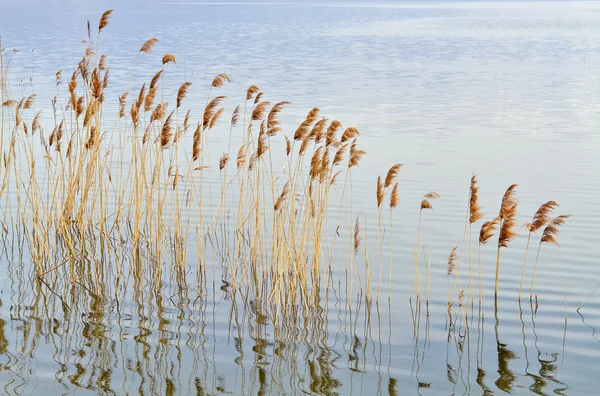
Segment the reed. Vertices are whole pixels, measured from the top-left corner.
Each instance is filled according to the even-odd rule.
[[[547,225],[551,219],[551,215],[554,211],[558,204],[554,201],[548,201],[540,206],[534,215],[531,222],[524,225],[524,226],[528,231],[528,237],[525,250],[525,256],[523,268],[521,281],[519,291],[519,300],[521,299],[522,291],[526,269],[527,260],[529,247],[531,239],[531,235]]]
[[[516,225],[517,207],[518,201],[516,198],[516,189],[517,185],[513,183],[506,191],[503,197],[498,217],[499,219],[499,230],[496,264],[494,294],[498,295],[499,268],[500,264],[500,256],[501,248],[507,248],[510,241],[514,239],[518,235],[514,230]]]
[[[566,221],[570,216],[569,214],[565,215],[560,215],[556,217],[549,221],[547,225],[544,229],[538,246],[534,268],[532,278],[532,284],[530,294],[530,299],[532,299],[534,292],[536,273],[541,247],[544,243],[553,244],[559,247],[558,239],[560,232],[560,228]]]

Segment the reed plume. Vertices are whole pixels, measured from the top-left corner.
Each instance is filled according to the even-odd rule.
[[[192,83],[193,82],[184,82],[180,87],[178,90],[177,97],[177,106],[175,107],[179,108],[180,107],[183,100],[187,94],[189,87]]]
[[[196,161],[198,160],[200,155],[201,137],[201,125],[202,124],[198,123],[193,135],[192,156],[192,161]]]
[[[343,133],[340,141],[343,143],[347,141],[355,138],[359,136],[360,134],[359,130],[357,128],[353,127],[348,127]]]
[[[394,164],[389,170],[386,176],[384,186],[386,188],[390,186],[394,181],[396,179],[403,164]]]
[[[155,122],[153,121],[161,120],[165,117],[168,104],[169,103],[161,103],[156,106],[151,115],[150,119],[150,123]]]
[[[447,274],[451,276],[456,266],[456,260],[457,258],[456,251],[458,247],[454,247],[451,252],[448,259],[448,265]]]
[[[350,157],[349,161],[348,166],[349,169],[355,166],[358,166],[360,161],[365,154],[366,156],[366,151],[358,149],[357,149],[356,145],[356,141],[355,139],[350,147]]]
[[[497,260],[496,258],[495,286],[494,290],[496,296],[498,293],[499,268],[500,262],[500,252],[502,247],[507,248],[509,242],[517,236],[517,234],[514,230],[516,223],[517,207],[518,201],[516,197],[516,190],[517,184],[512,184],[506,191],[503,197],[499,214],[500,221],[499,222],[500,230],[498,239]]]
[[[161,130],[160,139],[160,144],[162,148],[165,148],[170,142],[173,136],[171,120],[172,116],[174,112],[171,112],[165,121]]]
[[[252,113],[251,118],[252,120],[256,120],[257,121],[262,120],[266,117],[267,113],[267,108],[270,104],[270,101],[262,101],[256,106],[255,107]]]
[[[216,88],[222,87],[227,81],[227,83],[232,82],[230,78],[227,74],[223,73],[221,73],[214,77],[214,78],[212,82],[211,87]]]
[[[202,124],[203,128],[207,128],[210,124],[210,123],[214,116],[217,110],[217,108],[222,100],[225,99],[225,96],[218,96],[214,98],[206,105],[203,115],[203,120]]]
[[[98,28],[98,33],[100,33],[103,29],[105,27],[108,25],[110,16],[112,14],[113,10],[112,9],[104,12],[101,17]]]
[[[532,279],[532,284],[530,294],[530,298],[531,300],[534,292],[534,288],[536,273],[537,266],[540,252],[542,244],[547,243],[554,244],[559,247],[558,238],[560,232],[560,228],[566,221],[571,215],[567,214],[568,215],[560,215],[551,220],[545,228],[543,232],[538,246]]]
[[[354,234],[353,233],[354,248],[354,252],[355,256],[357,255],[359,250],[361,241],[360,234],[360,229],[358,216],[355,223]]]
[[[151,38],[144,42],[139,51],[139,52],[150,53],[155,44],[158,43],[159,40],[156,38]]]
[[[162,64],[164,65],[170,63],[176,63],[176,56],[172,54],[168,54],[168,53],[162,56]]]
[[[282,111],[284,107],[291,102],[286,101],[282,101],[277,103],[273,106],[269,112],[267,119],[267,136],[273,136],[281,131],[281,123],[277,118],[278,114]]]
[[[493,235],[493,234],[497,227],[500,221],[500,217],[497,217],[492,220],[484,222],[484,223],[481,228],[481,230],[479,236],[479,242],[481,245],[485,245]]]
[[[421,211],[425,209],[433,209],[433,207],[431,203],[431,200],[438,199],[440,199],[440,195],[436,192],[430,192],[426,194],[425,194],[421,202],[421,203],[420,207]]]
[[[249,100],[253,98],[256,93],[260,91],[260,88],[256,85],[251,85],[247,90],[246,96],[246,100]]]
[[[220,159],[219,162],[219,169],[222,170],[226,167],[227,164],[229,159],[229,155],[226,153],[224,153]]]
[[[377,207],[380,208],[383,202],[384,198],[384,187],[380,176],[378,176],[377,183],[377,189],[376,193],[377,201]]]
[[[548,224],[551,218],[551,214],[554,212],[555,208],[559,206],[555,201],[548,201],[540,206],[538,210],[535,213],[531,222],[524,225],[528,231],[528,236],[525,255],[524,264],[522,272],[522,277],[520,285],[519,294],[519,300],[521,299],[524,280],[528,255],[528,251],[532,234],[536,232],[547,224]]]

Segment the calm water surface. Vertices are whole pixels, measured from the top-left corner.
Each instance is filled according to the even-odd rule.
[[[334,263],[332,281],[311,309],[288,313],[275,328],[241,293],[234,297],[221,287],[219,262],[210,263],[208,287],[202,292],[193,286],[194,262],[187,274],[170,276],[159,291],[149,289],[144,275],[127,275],[110,288],[112,298],[67,285],[48,285],[31,280],[18,233],[3,233],[4,246],[0,257],[0,383],[7,394],[286,394],[303,393],[328,394],[596,394],[600,383],[600,291],[593,295],[579,312],[575,311],[600,282],[600,213],[597,202],[600,181],[600,2],[533,2],[407,3],[370,5],[258,4],[199,5],[192,2],[69,3],[26,6],[10,1],[0,9],[0,33],[4,47],[20,49],[12,58],[10,79],[14,97],[38,93],[36,107],[48,109],[55,93],[54,74],[59,69],[72,70],[85,50],[86,18],[96,22],[106,8],[116,9],[99,42],[110,63],[112,104],[125,88],[136,89],[159,69],[162,53],[175,53],[179,62],[168,69],[171,93],[185,80],[195,82],[187,103],[203,109],[208,85],[215,74],[226,71],[233,79],[223,90],[229,112],[242,99],[247,86],[257,83],[270,99],[292,101],[286,112],[289,134],[312,106],[320,107],[322,114],[360,128],[362,146],[368,153],[354,177],[355,208],[364,219],[375,216],[375,179],[392,164],[401,161],[401,204],[394,227],[394,275],[390,301],[370,306],[346,285],[343,263]],[[450,250],[462,242],[469,181],[474,171],[479,176],[481,203],[488,218],[496,215],[504,189],[518,182],[519,223],[527,222],[540,204],[551,199],[560,203],[560,213],[572,214],[560,237],[561,247],[543,245],[536,283],[537,304],[517,301],[526,237],[522,236],[503,252],[497,313],[493,309],[493,271],[486,273],[485,321],[470,320],[470,331],[448,332],[446,262]],[[412,246],[416,238],[420,199],[428,191],[438,191],[442,198],[423,219],[421,238],[432,258],[430,302],[419,309],[409,298],[413,290]],[[152,36],[161,39],[151,56],[138,57],[140,44]],[[368,234],[377,234],[375,220],[365,223]],[[493,247],[488,247],[486,264],[492,269]],[[225,135],[214,137],[216,144],[226,145]]]

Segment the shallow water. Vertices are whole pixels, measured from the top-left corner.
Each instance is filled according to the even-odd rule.
[[[405,164],[400,174],[401,202],[394,221],[394,273],[391,300],[369,305],[356,290],[349,290],[343,260],[333,263],[331,284],[315,297],[314,306],[286,314],[275,326],[243,289],[232,296],[220,282],[222,267],[216,258],[209,264],[207,288],[198,288],[194,261],[185,274],[170,273],[159,290],[149,287],[151,274],[130,272],[101,292],[61,283],[46,284],[32,280],[17,232],[5,234],[0,263],[0,380],[7,394],[107,393],[112,394],[272,394],[304,392],[322,394],[480,394],[484,393],[593,394],[598,386],[600,291],[577,313],[576,309],[600,282],[600,214],[596,204],[600,180],[600,135],[600,4],[592,2],[505,3],[497,2],[354,5],[268,4],[199,5],[192,2],[22,6],[11,3],[0,11],[0,33],[4,47],[20,49],[12,58],[10,78],[14,98],[37,92],[36,108],[48,108],[55,93],[54,72],[63,68],[67,77],[85,49],[86,17],[95,22],[106,8],[116,9],[99,43],[110,64],[112,106],[125,87],[138,88],[160,68],[160,55],[173,52],[179,61],[170,67],[166,91],[175,92],[182,81],[194,81],[186,104],[201,113],[213,75],[228,72],[233,81],[222,89],[229,112],[241,101],[248,85],[258,84],[271,101],[288,100],[286,132],[290,134],[310,108],[317,105],[325,115],[361,129],[361,145],[368,153],[353,177],[354,205],[371,237],[377,234],[375,180],[397,161]],[[536,283],[537,302],[517,301],[526,238],[524,234],[503,251],[497,312],[493,302],[493,243],[486,247],[486,286],[485,321],[479,321],[477,302],[468,324],[448,333],[446,264],[450,250],[462,244],[469,183],[473,171],[479,176],[481,202],[487,219],[496,215],[504,189],[518,182],[519,224],[528,222],[539,205],[551,198],[560,204],[559,213],[572,213],[560,236],[560,247],[543,245]],[[414,296],[412,250],[417,234],[420,199],[431,190],[443,197],[424,215],[420,238],[432,258],[430,303],[417,306]],[[161,39],[151,56],[137,56],[139,45],[152,36]],[[213,136],[216,145],[226,146],[226,134]]]

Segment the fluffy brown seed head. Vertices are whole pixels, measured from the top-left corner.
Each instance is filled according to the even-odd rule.
[[[294,134],[294,140],[298,141],[299,140],[304,140],[305,137],[311,137],[309,131],[311,128],[312,124],[316,121],[316,117],[312,117],[310,118],[306,118],[300,125],[296,130]]]
[[[515,203],[511,208],[504,211],[504,216],[501,220],[500,231],[499,235],[498,248],[503,248],[501,247],[507,248],[510,241],[514,239],[518,235],[515,231],[517,211],[517,204]]]
[[[284,136],[286,144],[286,155],[289,156],[290,156],[292,149],[292,144],[290,140],[287,136]]]
[[[319,147],[315,152],[311,160],[311,164],[310,173],[311,180],[313,180],[320,174],[322,161],[322,157],[323,147]]]
[[[267,132],[268,136],[273,136],[281,131],[281,126],[280,122],[277,118],[277,115],[282,111],[284,107],[291,102],[286,101],[282,101],[275,104],[271,109],[268,115],[267,120]]]
[[[156,38],[151,38],[144,42],[139,51],[140,52],[149,53],[151,52],[153,47],[159,40]]]
[[[237,168],[238,170],[242,167],[246,160],[246,158],[247,148],[246,150],[247,145],[243,144],[245,145],[240,146],[240,147],[237,154]]]
[[[110,16],[113,11],[112,9],[104,12],[101,17],[98,28],[98,32],[99,34],[102,30],[102,29],[108,25]]]
[[[469,221],[471,224],[474,223],[480,219],[485,215],[481,212],[481,208],[478,203],[478,194],[479,188],[477,185],[477,180],[474,174],[471,179],[470,188],[469,216]]]
[[[386,188],[390,186],[394,181],[398,175],[400,170],[403,165],[404,164],[394,164],[389,170],[386,176],[384,186]]]
[[[219,169],[222,170],[226,167],[227,164],[229,159],[229,155],[226,153],[224,153],[220,159],[219,162]]]
[[[118,98],[119,102],[119,118],[121,118],[125,116],[125,111],[126,101],[128,94],[128,92],[125,92]]]
[[[270,104],[270,101],[263,101],[256,105],[252,113],[251,119],[254,120],[263,120],[266,116],[267,112],[267,108]]]
[[[287,181],[280,195],[274,205],[274,211],[278,211],[282,208],[285,201],[289,192],[289,186],[291,181]]]
[[[171,119],[174,112],[171,112],[171,113],[167,118],[164,123],[161,131],[160,140],[161,147],[164,148],[170,143],[173,135],[172,130]]]
[[[85,145],[85,148],[89,150],[90,149],[95,145],[97,137],[97,130],[95,126],[91,126],[90,129],[90,133],[87,141]]]
[[[62,84],[62,70],[58,70],[55,75],[56,85],[58,86]]]
[[[225,73],[221,73],[214,77],[214,78],[211,85],[212,87],[217,88],[223,86],[226,82],[228,83],[231,81],[229,76]]]
[[[208,103],[205,108],[203,116],[203,121],[202,125],[205,129],[209,126],[211,121],[217,110],[217,108],[222,100],[225,99],[225,96],[217,96]]]
[[[213,128],[224,112],[225,109],[224,108],[220,108],[215,114],[212,118],[208,128],[209,130]]]
[[[77,104],[75,108],[76,118],[80,118],[78,117],[83,113],[85,109],[84,102],[84,98],[85,97],[81,96],[77,99]]]
[[[160,70],[155,74],[151,80],[150,87],[151,88],[152,88],[156,87],[157,83],[163,72],[163,70]]]
[[[507,189],[503,197],[499,214],[500,219],[504,219],[513,207],[513,206],[517,205],[518,201],[516,197],[516,190],[517,184],[513,184]]]
[[[177,97],[177,108],[179,108],[180,107],[183,100],[187,94],[189,87],[192,83],[193,82],[184,82],[180,87],[178,90]]]
[[[315,123],[310,133],[312,139],[313,138],[314,139],[316,143],[318,143],[322,141],[323,137],[325,137],[325,129],[327,121],[328,121],[327,118],[322,118],[322,119]]]
[[[23,109],[29,109],[33,107],[35,100],[36,94],[32,94],[26,98],[24,102]]]
[[[240,114],[240,105],[237,105],[232,114],[231,121],[231,125],[232,127],[236,125],[238,122]]]
[[[168,104],[169,103],[161,103],[156,106],[151,115],[150,119],[150,123],[155,122],[153,121],[161,120],[165,117]]]
[[[152,108],[157,91],[157,87],[156,86],[152,87],[152,85],[149,89],[148,93],[145,98],[144,105],[144,111],[148,112]]]
[[[534,215],[531,223],[525,226],[531,233],[535,232],[550,222],[550,217],[553,212],[555,208],[559,206],[555,201],[548,201],[540,206]]]
[[[193,161],[197,161],[199,158],[200,153],[201,137],[201,125],[199,122],[194,132],[193,136],[192,159]]]
[[[314,108],[310,110],[306,118],[314,118],[318,117],[320,110],[319,108]]]
[[[40,119],[41,109],[35,116],[32,123],[32,135],[34,135],[37,130],[40,130],[40,124],[39,117]]]
[[[341,122],[337,121],[338,120],[333,120],[330,124],[326,132],[326,146],[330,146],[334,142],[336,141],[336,134],[338,129],[342,126]]]
[[[360,161],[365,154],[366,156],[366,151],[357,149],[356,142],[356,140],[354,140],[350,148],[350,157],[349,161],[348,166],[349,169],[355,166],[358,166]]]
[[[541,241],[540,243],[551,243],[559,246],[558,239],[560,232],[559,227],[563,225],[570,216],[571,215],[561,215],[556,217],[550,221],[544,230],[542,234]]]
[[[355,255],[357,255],[359,250],[361,241],[360,236],[360,229],[358,217],[357,217],[355,225],[354,236],[353,234],[354,246],[354,251]]]
[[[456,261],[457,257],[456,253],[457,247],[454,247],[451,252],[448,259],[448,267],[447,274],[450,275],[452,274],[456,265]]]
[[[253,98],[256,93],[260,91],[259,87],[256,85],[251,85],[247,90],[246,100],[249,100]]]
[[[500,217],[497,217],[493,219],[494,220],[484,222],[484,223],[481,228],[479,238],[479,242],[483,245],[485,245],[493,235],[493,233],[496,229],[500,221]]]
[[[310,136],[311,135],[307,134],[302,138],[302,143],[301,143],[299,151],[299,155],[303,155],[307,148],[310,141]]]
[[[337,151],[334,157],[334,159],[332,165],[333,166],[335,166],[339,164],[343,161],[343,158],[348,147],[348,145],[347,143],[340,146],[340,147]]]
[[[164,65],[168,63],[176,63],[176,56],[172,54],[168,54],[168,53],[162,56],[162,64]]]
[[[392,190],[390,198],[390,208],[396,208],[399,203],[399,184],[400,183],[396,182]]]
[[[98,66],[99,70],[103,71],[104,70],[106,69],[106,55],[104,54],[102,54],[99,61]]]
[[[421,210],[426,209],[433,209],[432,205],[430,201],[431,200],[436,199],[440,199],[440,195],[436,192],[430,192],[426,194],[425,194],[421,203],[420,208]]]
[[[342,143],[355,138],[359,136],[360,134],[359,130],[354,127],[350,127],[346,129],[342,135],[341,140]]]
[[[191,109],[187,111],[185,116],[184,119],[183,127],[184,133],[187,133],[188,127],[189,129],[189,125],[191,114]]]
[[[381,207],[382,204],[384,199],[384,189],[382,181],[380,176],[378,176],[377,181],[377,188],[376,193],[377,203],[377,207]]]
[[[269,148],[269,146],[265,143],[267,142],[267,138],[266,134],[260,134],[258,138],[257,149],[256,151],[257,159],[261,157]]]

